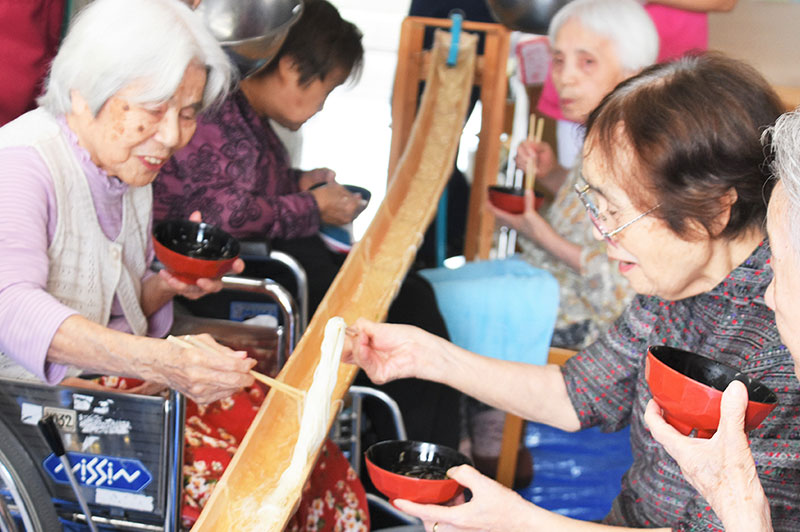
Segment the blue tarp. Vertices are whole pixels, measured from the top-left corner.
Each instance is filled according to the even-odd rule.
[[[613,500],[620,491],[620,480],[632,463],[628,428],[615,433],[604,433],[595,428],[573,433],[565,432],[539,423],[526,423],[525,444],[533,456],[534,476],[531,486],[517,491],[526,499],[546,509],[577,519],[594,521],[602,519],[609,512]]]

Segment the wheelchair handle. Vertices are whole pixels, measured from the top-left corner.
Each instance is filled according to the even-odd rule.
[[[47,416],[40,419],[37,424],[43,436],[52,452],[59,457],[65,455],[65,449],[58,428],[54,419],[52,416]]]
[[[53,416],[45,416],[39,420],[37,424],[43,436],[51,450],[60,460],[70,484],[78,500],[80,506],[84,513],[88,526],[92,532],[98,532],[97,527],[92,518],[92,515],[87,502],[82,493],[79,485],[72,471],[70,462],[66,454],[62,438],[58,427]]]

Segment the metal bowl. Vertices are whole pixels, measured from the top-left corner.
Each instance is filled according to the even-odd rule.
[[[486,0],[490,10],[497,21],[513,30],[538,34],[546,34],[551,20],[557,11],[571,0]]]
[[[238,67],[243,77],[250,76],[266,65],[277,53],[286,37],[290,27],[295,23],[302,13],[302,0],[202,0],[196,11],[201,15],[207,27]]]

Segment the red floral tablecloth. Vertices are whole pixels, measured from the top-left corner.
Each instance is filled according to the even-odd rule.
[[[251,387],[208,405],[199,405],[187,399],[184,457],[184,500],[182,515],[185,526],[189,527],[194,523],[234,454],[265,397],[266,387],[257,383]],[[346,458],[334,443],[326,441],[313,471],[303,490],[301,501],[298,509],[286,528],[289,532],[312,531],[369,531],[369,519],[365,491]],[[105,386],[118,389],[129,389],[142,383],[138,380],[114,377],[103,377],[98,382]]]

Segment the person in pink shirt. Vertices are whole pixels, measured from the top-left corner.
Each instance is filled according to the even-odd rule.
[[[175,0],[96,0],[80,13],[53,62],[39,107],[0,128],[0,346],[0,375],[41,380],[54,385],[83,371],[141,378],[156,387],[171,387],[202,404],[222,398],[254,382],[248,372],[255,363],[244,354],[219,346],[231,356],[215,356],[195,348],[183,348],[157,338],[168,333],[172,318],[171,299],[178,293],[193,299],[221,289],[221,282],[205,278],[189,286],[164,271],[156,274],[148,268],[154,257],[151,239],[152,194],[150,186],[164,163],[192,137],[199,112],[225,96],[236,74],[216,40],[187,6]],[[233,269],[240,272],[244,265],[239,260]]]

